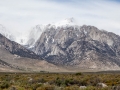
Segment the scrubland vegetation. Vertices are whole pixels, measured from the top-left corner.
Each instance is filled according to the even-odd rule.
[[[10,73],[12,74],[5,73],[1,73],[0,76],[0,90],[120,90],[120,74],[118,73],[33,73],[35,74],[27,73]],[[100,85],[101,83],[105,85]]]

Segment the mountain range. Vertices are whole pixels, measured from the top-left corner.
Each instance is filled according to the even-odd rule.
[[[43,70],[41,69],[46,70],[45,67],[52,68],[49,70],[54,71],[58,71],[56,70],[63,71],[70,71],[91,70],[120,70],[120,36],[115,34],[111,32],[108,32],[104,30],[99,30],[97,27],[88,25],[80,25],[75,22],[77,21],[73,19],[75,18],[69,18],[56,23],[49,24],[45,25],[38,25],[25,34],[25,36],[18,38],[6,31],[6,30],[1,24],[0,29],[0,49],[1,47],[0,54],[0,63],[0,67],[4,67],[6,66],[16,70],[25,70],[36,71]],[[4,56],[5,56],[5,59],[1,57],[3,52],[5,52]],[[9,60],[9,58],[6,58],[10,55],[12,56],[10,56],[12,60]],[[20,63],[24,64],[22,66],[18,64]],[[28,65],[27,66],[27,70],[26,69],[24,65]],[[18,58],[16,59],[13,58]],[[43,64],[40,63],[45,63]],[[36,66],[34,65],[37,64]]]

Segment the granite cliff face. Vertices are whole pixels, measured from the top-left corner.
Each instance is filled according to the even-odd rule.
[[[72,26],[66,25],[67,26],[56,27],[51,25],[48,29],[47,27],[46,30],[42,33],[40,37],[35,44],[34,48],[32,50],[37,54],[41,56],[47,61],[58,65],[67,66],[72,66],[80,68],[97,69],[110,69],[108,70],[116,69],[114,70],[119,69],[120,63],[120,36],[117,35],[113,33],[102,30],[100,30],[97,28],[93,26],[87,26],[85,25],[81,26],[81,27],[76,25]]]

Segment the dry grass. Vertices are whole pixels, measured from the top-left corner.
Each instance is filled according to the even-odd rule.
[[[112,90],[113,86],[120,86],[120,74],[108,73],[104,74],[106,73],[60,73],[62,74],[54,73],[37,73],[33,74],[29,73],[24,74],[22,73],[14,73],[10,74],[5,73],[1,73],[0,76],[0,90]],[[108,87],[106,88],[98,87],[97,84],[99,83],[103,83],[107,85]],[[80,89],[80,86],[85,86],[88,88],[84,89]]]

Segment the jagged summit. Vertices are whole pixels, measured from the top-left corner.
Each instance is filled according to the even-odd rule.
[[[72,17],[73,18],[67,18],[56,23],[55,22],[55,26],[60,26],[71,25],[69,26],[73,25],[77,25],[77,24],[76,20]]]
[[[41,56],[47,61],[56,65],[68,66],[73,67],[86,69],[92,69],[111,70],[115,70],[120,69],[120,36],[118,36],[112,33],[103,31],[93,26],[90,26],[84,25],[78,28],[71,27],[61,28],[55,28],[57,29],[51,28],[46,30],[42,33],[40,37],[35,44],[34,48],[32,50],[37,54]]]
[[[40,37],[43,32],[49,29],[50,31],[52,27],[54,29],[58,31],[60,31],[56,28],[60,27],[58,28],[67,28],[73,26],[71,27],[78,28],[76,21],[73,17],[71,18],[67,18],[56,23],[43,25],[41,24],[37,25],[34,27],[33,28],[29,33],[28,38],[26,45],[29,47],[27,48],[33,48],[35,44]]]
[[[44,24],[39,24],[34,27],[30,30],[26,32],[18,32],[14,33],[14,34],[10,32],[1,24],[0,25],[0,33],[4,36],[11,40],[16,42],[22,45],[26,45],[30,47],[30,48],[33,47],[34,47],[35,42],[39,39],[41,34],[47,29],[53,28],[57,30],[58,27],[62,27],[60,28],[64,27],[65,28],[70,26],[74,26],[77,27],[74,25],[77,25],[76,21],[73,17],[71,18],[67,18],[60,21],[56,23]]]

